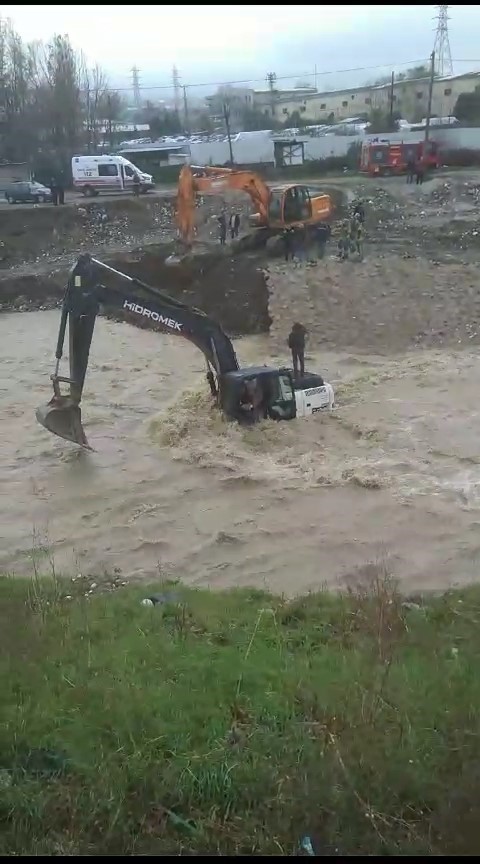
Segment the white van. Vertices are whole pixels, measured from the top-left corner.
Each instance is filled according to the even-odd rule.
[[[132,163],[122,156],[101,155],[95,156],[88,155],[72,157],[72,167],[73,187],[81,191],[87,196],[95,196],[101,191],[116,191],[120,192],[133,189],[133,183],[134,173],[140,177],[140,192],[145,193],[154,187],[154,182],[152,176],[141,171]]]

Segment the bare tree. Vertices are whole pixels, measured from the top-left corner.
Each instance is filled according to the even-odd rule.
[[[98,63],[90,70],[85,66],[83,77],[83,99],[87,136],[87,145],[88,151],[96,152],[100,140],[100,136],[106,99],[108,90],[108,81],[105,73]]]
[[[73,151],[82,137],[83,129],[83,108],[81,98],[81,58],[73,49],[67,36],[55,35],[51,41],[45,46],[43,68],[45,80],[45,108],[51,132],[51,142],[60,151]]]
[[[110,145],[113,146],[115,129],[121,118],[124,106],[123,101],[119,93],[113,90],[107,90],[102,98],[100,107],[102,112],[105,128],[105,135]]]
[[[82,54],[74,50],[67,36],[55,35],[46,45],[40,42],[24,43],[9,21],[0,17],[0,159],[15,161],[29,161],[32,165],[41,163],[43,174],[65,169],[73,153],[86,144],[95,148],[99,142],[101,129],[106,127],[110,140],[123,111],[123,103],[118,93],[109,90],[107,77],[99,65],[89,70]]]
[[[28,113],[33,101],[34,66],[32,54],[23,43],[8,20],[0,20],[0,109],[1,157],[22,162],[27,157],[37,133],[28,123]]]

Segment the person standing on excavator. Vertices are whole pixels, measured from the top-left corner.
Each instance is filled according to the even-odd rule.
[[[293,324],[293,325],[288,338],[288,345],[291,351],[294,374],[294,377],[297,378],[304,375],[305,371],[305,344],[307,336],[307,330],[301,323],[297,322]]]

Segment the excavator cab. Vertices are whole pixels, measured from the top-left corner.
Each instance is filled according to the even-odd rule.
[[[227,419],[236,421],[243,425],[249,425],[263,419],[287,420],[296,418],[296,404],[295,391],[292,376],[289,370],[279,369],[266,366],[259,367],[249,367],[230,372],[222,376],[220,383],[220,402],[222,410]]]
[[[269,206],[269,222],[272,227],[281,227],[291,224],[307,222],[312,219],[312,204],[309,191],[307,187],[295,185],[290,187],[274,188],[271,191]]]

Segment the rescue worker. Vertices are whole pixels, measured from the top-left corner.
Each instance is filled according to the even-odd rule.
[[[413,184],[413,182],[415,174],[415,161],[411,158],[410,158],[407,163],[407,184]]]
[[[340,238],[338,244],[339,258],[342,260],[348,260],[350,247],[350,224],[349,220],[344,220],[341,227],[341,231]]]
[[[133,192],[135,197],[139,197],[140,193],[140,178],[137,172],[134,172],[133,177]]]
[[[234,218],[234,234],[235,238],[238,238],[239,234],[240,226],[240,215],[237,213],[235,213]]]
[[[58,203],[63,206],[65,202],[65,171],[61,167],[56,176],[57,184],[56,182],[57,189]]]
[[[359,260],[363,260],[363,226],[358,214],[351,219],[350,234],[350,249],[358,254]]]
[[[221,245],[225,245],[227,232],[227,227],[225,213],[222,212],[218,218],[219,232],[219,239]]]
[[[307,330],[301,323],[297,322],[293,324],[293,325],[288,338],[288,345],[291,351],[293,368],[295,378],[299,378],[299,373],[302,378],[305,372],[305,344],[307,336]]]
[[[259,422],[267,418],[267,412],[266,395],[262,386],[262,382],[257,378],[252,381],[251,396],[252,394],[252,408],[251,417],[253,423]]]
[[[306,258],[307,237],[307,233],[305,228],[303,225],[293,230],[294,244],[294,249],[293,254],[300,262],[304,262]]]
[[[364,204],[363,199],[358,199],[353,205],[353,211],[352,209],[353,216],[357,216],[362,224],[365,222],[365,208]]]
[[[331,235],[331,227],[328,225],[320,225],[315,227],[314,233],[315,241],[316,239],[317,256],[319,260],[323,259],[325,255],[327,241],[328,241]]]
[[[235,239],[235,217],[234,213],[232,213],[229,218],[229,227],[231,240]]]
[[[53,176],[50,181],[49,187],[51,192],[52,199],[52,203],[56,206],[58,205],[58,189],[56,180]]]
[[[283,237],[285,260],[287,262],[293,258],[294,249],[293,248],[294,243],[293,232],[292,228],[287,227],[283,230],[282,239]]]
[[[424,164],[422,159],[419,159],[416,165],[416,185],[421,185],[423,184],[424,176]]]

